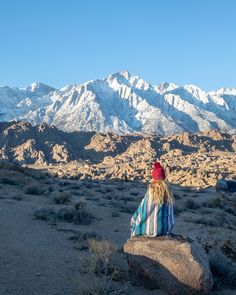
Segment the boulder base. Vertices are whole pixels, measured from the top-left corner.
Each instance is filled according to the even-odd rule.
[[[207,256],[203,248],[193,241],[185,237],[179,236],[164,236],[155,238],[143,237],[132,238],[125,243],[124,250],[128,255],[128,264],[132,282],[137,285],[142,285],[147,288],[154,289],[161,289],[169,294],[175,295],[204,294],[209,292],[213,285],[213,280]]]

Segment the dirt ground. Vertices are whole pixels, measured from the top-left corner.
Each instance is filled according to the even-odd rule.
[[[86,280],[83,271],[82,257],[88,257],[88,248],[86,240],[75,239],[76,235],[83,233],[107,240],[116,246],[117,255],[114,261],[123,274],[120,278],[111,283],[110,294],[165,294],[160,291],[151,291],[131,285],[127,272],[126,256],[122,251],[124,243],[129,237],[129,224],[131,216],[144,195],[146,188],[146,183],[102,180],[104,181],[85,181],[51,178],[33,170],[28,171],[9,169],[5,167],[0,169],[0,295],[75,295],[87,294],[81,289],[84,284],[88,287],[93,283]],[[231,201],[236,199],[234,195],[217,195],[214,188],[201,191],[195,191],[173,185],[176,207],[175,226],[174,233],[187,235],[197,240],[207,248],[216,245],[221,250],[227,247],[230,256],[235,259],[234,245],[236,224],[235,217],[229,209],[231,205]],[[72,210],[77,202],[88,211],[84,211],[84,220],[91,215],[91,222],[68,222],[49,217],[35,215],[35,211],[43,209],[57,211],[64,208]],[[233,295],[236,291],[222,284],[209,294]],[[68,197],[67,201],[62,204],[58,203],[57,195],[61,201]],[[220,206],[223,201],[224,206]]]

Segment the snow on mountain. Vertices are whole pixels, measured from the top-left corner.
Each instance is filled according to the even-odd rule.
[[[217,91],[207,92],[194,85],[179,86],[167,82],[154,86],[137,76],[130,75],[127,71],[110,74],[106,79],[88,81],[88,82],[76,85],[70,85],[58,90],[41,83],[34,83],[24,89],[5,87],[0,87],[0,121],[21,120],[36,124],[44,121],[66,131],[82,130],[103,132],[112,131],[120,133],[142,132],[166,135],[187,131],[193,132],[214,129],[235,133],[236,129],[236,89],[228,89],[222,88]]]

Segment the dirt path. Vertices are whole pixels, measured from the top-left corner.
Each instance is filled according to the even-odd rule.
[[[41,197],[33,196],[19,202],[6,199],[0,199],[0,295],[60,295],[65,294],[70,295],[79,294],[77,283],[78,267],[79,260],[77,251],[73,249],[65,234],[57,231],[43,222],[32,219],[33,208],[39,202]]]

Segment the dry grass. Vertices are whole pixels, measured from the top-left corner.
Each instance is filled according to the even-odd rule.
[[[96,241],[98,240],[90,239],[89,242],[89,256],[85,258],[81,259],[82,260],[83,270],[84,272],[83,279],[80,285],[81,294],[105,295],[110,292],[112,279],[113,279],[117,272],[117,268],[112,268],[110,264],[112,257],[116,250],[116,247],[110,242],[106,240]]]

